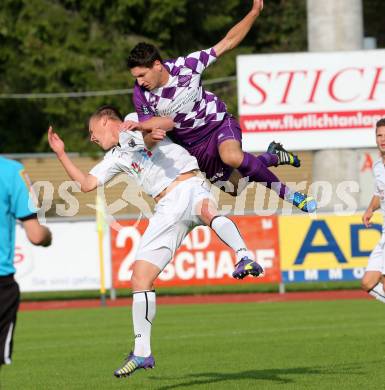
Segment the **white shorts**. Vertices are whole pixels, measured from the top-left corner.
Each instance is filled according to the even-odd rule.
[[[385,274],[385,263],[384,265],[385,260],[384,251],[385,241],[385,237],[382,237],[378,244],[377,245],[371,253],[369,257],[368,264],[366,271],[377,271],[383,273],[381,274]]]
[[[194,227],[203,224],[196,212],[197,203],[205,199],[209,199],[216,204],[215,199],[211,193],[204,179],[197,177],[193,177],[178,184],[172,191],[162,198],[156,206],[154,215],[150,218],[148,226],[142,237],[136,256],[136,260],[145,260],[155,265],[162,271],[170,261],[186,236]]]

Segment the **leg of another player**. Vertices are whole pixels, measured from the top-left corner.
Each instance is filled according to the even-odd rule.
[[[362,279],[361,284],[362,289],[372,296],[376,299],[384,303],[385,303],[385,281],[381,272],[379,271],[366,271]]]
[[[198,215],[202,222],[213,230],[223,242],[235,251],[237,258],[237,263],[233,275],[234,278],[241,279],[248,275],[257,276],[264,272],[263,271],[262,267],[256,262],[252,260],[252,256],[248,250],[244,241],[235,223],[228,218],[224,216],[219,215],[216,205],[209,199],[205,199],[197,204],[196,209]]]
[[[278,161],[278,156],[271,153],[264,153],[258,156],[242,151],[240,142],[233,139],[229,139],[219,143],[218,150],[222,161],[226,164],[238,170],[243,177],[248,178],[249,181],[262,183],[277,193],[279,197],[293,204],[297,207],[304,211],[309,212],[315,211],[316,206],[315,199],[299,192],[294,192],[282,182],[281,182],[277,176],[267,168],[277,165]]]
[[[291,192],[267,167],[274,165],[277,161],[277,156],[264,153],[264,155],[256,156],[242,151],[239,141],[235,140],[226,140],[219,144],[218,150],[222,161],[226,164],[238,170],[243,177],[248,177],[250,182],[251,181],[266,183],[267,187],[275,190],[281,198],[285,199],[285,194]]]

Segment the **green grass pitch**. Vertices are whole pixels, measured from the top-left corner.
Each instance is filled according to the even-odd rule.
[[[52,311],[20,312],[16,331],[14,359],[13,365],[2,368],[0,372],[0,390],[89,389],[205,389],[376,389],[384,388],[385,378],[384,336],[385,330],[385,306],[375,301],[351,300],[351,301],[224,304],[214,305],[159,306],[153,329],[153,351],[156,361],[156,368],[148,371],[140,370],[129,378],[117,379],[112,376],[113,370],[121,364],[125,354],[130,349],[132,332],[130,312],[128,308],[72,309]]]

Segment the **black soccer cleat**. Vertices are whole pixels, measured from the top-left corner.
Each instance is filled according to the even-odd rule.
[[[276,166],[281,165],[290,165],[296,167],[300,167],[301,163],[301,162],[297,155],[292,154],[294,153],[289,152],[285,149],[281,143],[278,143],[274,141],[269,144],[267,151],[268,153],[277,155],[278,159],[278,162]]]

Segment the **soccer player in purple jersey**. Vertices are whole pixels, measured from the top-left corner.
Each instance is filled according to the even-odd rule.
[[[195,52],[184,57],[163,61],[157,49],[152,44],[140,43],[133,48],[128,58],[127,63],[131,73],[136,79],[134,90],[134,104],[139,117],[140,124],[139,128],[143,130],[156,127],[161,128],[165,119],[172,119],[174,123],[172,139],[187,149],[198,161],[200,168],[211,182],[221,187],[224,182],[230,182],[232,187],[229,192],[233,195],[239,195],[238,184],[241,176],[250,181],[259,182],[276,191],[281,198],[292,203],[305,212],[316,211],[316,202],[314,198],[292,190],[279,180],[268,168],[274,166],[286,164],[299,167],[300,161],[297,156],[285,150],[281,144],[273,142],[269,145],[267,152],[259,156],[242,151],[242,136],[240,126],[233,116],[227,112],[226,104],[212,93],[203,89],[201,79],[203,71],[218,58],[238,45],[246,35],[263,8],[263,0],[254,0],[252,8],[248,14],[228,32],[224,38],[211,48]],[[131,130],[138,127],[138,123],[125,122],[124,129]]]

